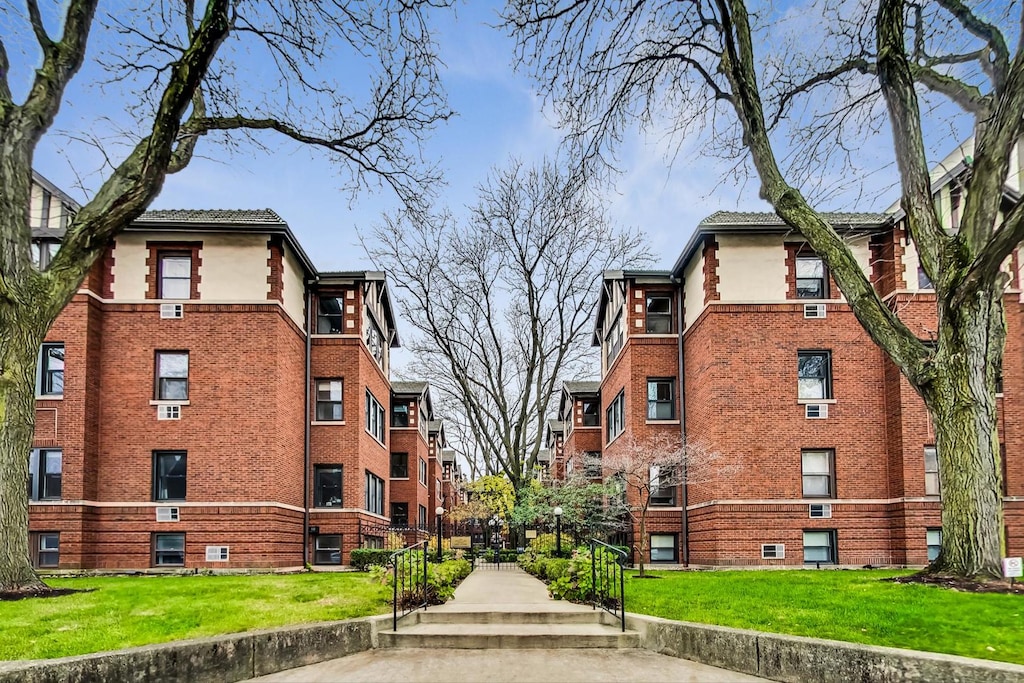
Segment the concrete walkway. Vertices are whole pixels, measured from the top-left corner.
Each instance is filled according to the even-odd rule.
[[[378,649],[254,679],[264,681],[317,683],[331,681],[382,683],[399,680],[403,683],[547,682],[570,683],[628,683],[640,681],[669,681],[683,683],[742,683],[766,680],[731,671],[654,653],[639,648],[619,649],[482,649],[405,648],[401,649]],[[457,615],[531,613],[558,614],[592,612],[592,608],[549,598],[545,584],[517,568],[476,570],[457,588],[454,598],[445,605],[429,608],[429,612]]]

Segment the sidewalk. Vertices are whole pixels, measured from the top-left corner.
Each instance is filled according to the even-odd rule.
[[[332,681],[379,683],[398,681],[405,683],[549,683],[626,683],[650,681],[681,683],[745,683],[766,680],[731,671],[654,653],[640,648],[566,649],[487,649],[406,648],[402,649],[377,649],[342,658],[281,672],[254,681],[314,683]],[[591,607],[550,599],[545,584],[517,568],[476,570],[457,588],[453,599],[444,605],[429,608],[428,612],[443,615],[494,613],[496,621],[503,615],[522,613],[555,615],[593,612]]]

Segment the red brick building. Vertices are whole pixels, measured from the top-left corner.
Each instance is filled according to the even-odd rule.
[[[433,419],[428,392],[391,391],[389,351],[400,343],[383,272],[318,272],[281,218],[271,211],[148,211],[115,240],[52,328],[41,351],[37,383],[36,431],[30,456],[30,528],[33,559],[37,567],[67,569],[236,568],[347,564],[353,547],[383,545],[397,500],[430,510],[435,475],[416,478],[418,463],[430,466],[432,454],[425,421]],[[37,176],[31,210],[35,259],[45,269],[75,203]],[[393,474],[397,452],[407,452],[412,459],[413,489],[408,492]],[[397,425],[404,410],[410,426]]]
[[[701,565],[924,565],[938,550],[941,534],[939,478],[933,431],[924,404],[897,369],[861,328],[819,257],[774,214],[719,212],[703,220],[670,271],[615,271],[604,274],[593,345],[601,347],[600,412],[589,423],[600,422],[600,448],[607,458],[628,437],[641,441],[659,433],[715,452],[738,472],[658,492],[651,506],[649,561]],[[923,339],[934,338],[936,300],[906,233],[903,216],[895,211],[884,214],[833,214],[827,217],[845,239],[882,298]],[[1024,338],[1020,262],[1016,254],[1008,264],[1012,279],[1005,298],[1008,335],[999,405],[1004,461],[1004,506],[1009,555],[1024,555]],[[581,421],[585,415],[578,389],[567,382],[558,418],[564,422],[564,452],[569,455],[597,447],[583,440]],[[951,228],[959,224],[956,162],[943,165],[952,172],[936,179],[936,199]],[[566,474],[555,455],[553,473]],[[1007,201],[1019,200],[1011,187]]]

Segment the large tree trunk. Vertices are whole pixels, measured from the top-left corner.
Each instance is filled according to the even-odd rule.
[[[929,567],[929,571],[983,579],[1001,577],[1002,535],[1001,462],[995,394],[996,369],[1001,367],[1003,346],[1006,336],[1001,284],[982,289],[968,296],[940,296],[940,354],[935,360],[940,369],[934,382],[923,388],[922,393],[934,423],[942,499],[942,538],[940,555]]]
[[[27,535],[29,507],[28,500],[28,461],[34,433],[36,367],[39,349],[52,318],[37,306],[6,302],[0,304],[0,389],[0,472],[5,473],[0,478],[0,591],[42,591],[45,587],[31,565]],[[42,296],[34,301],[44,301]]]

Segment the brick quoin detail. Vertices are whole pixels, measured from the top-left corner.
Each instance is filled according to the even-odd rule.
[[[100,295],[103,299],[113,299],[113,284],[114,278],[113,271],[115,263],[114,251],[112,246],[108,246],[101,258]]]
[[[146,299],[158,299],[158,284],[159,268],[158,257],[160,253],[169,252],[189,252],[191,256],[191,286],[190,299],[195,300],[200,299],[199,292],[202,242],[169,242],[147,241],[146,245],[148,252],[146,263],[148,268],[146,277],[147,287]]]
[[[269,289],[267,296],[267,300],[275,300],[283,303],[283,249],[281,237],[276,236],[268,240],[268,248],[269,254],[267,262],[270,272],[267,278]]]
[[[719,245],[712,237],[705,241],[703,253],[704,259],[704,283],[705,299],[704,303],[714,300],[720,300],[720,294],[718,290],[718,285],[720,281],[718,273],[719,260],[717,254]]]

